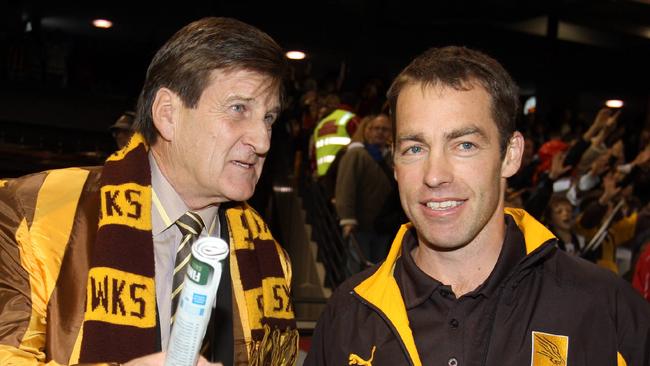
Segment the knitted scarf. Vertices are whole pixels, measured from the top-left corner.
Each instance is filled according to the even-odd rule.
[[[126,147],[110,156],[106,161],[101,178],[99,223],[87,280],[86,305],[79,362],[83,363],[104,362],[123,362],[159,351],[159,341],[156,306],[154,253],[151,229],[151,176],[147,155],[148,147],[141,135],[136,133]],[[298,336],[289,295],[289,285],[285,279],[286,268],[280,258],[285,253],[272,237],[266,225],[246,203],[232,205],[226,212],[230,235],[232,284],[251,363],[255,365],[293,365],[297,356]]]

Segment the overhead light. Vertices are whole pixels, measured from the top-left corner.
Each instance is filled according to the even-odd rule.
[[[304,52],[300,51],[289,51],[285,54],[287,58],[294,60],[301,60],[305,58],[306,56],[306,54]]]
[[[293,192],[293,188],[289,186],[273,186],[273,191],[275,192],[282,193],[286,193]]]
[[[534,96],[530,96],[526,101],[524,105],[523,111],[523,115],[534,114],[536,110],[536,97]]]
[[[624,104],[622,100],[619,100],[614,99],[610,100],[607,100],[605,103],[606,106],[610,108],[619,108],[623,107]]]
[[[95,27],[105,29],[111,28],[113,25],[113,24],[110,20],[102,19],[96,19],[92,21],[92,23]]]

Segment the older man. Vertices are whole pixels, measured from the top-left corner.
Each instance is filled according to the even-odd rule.
[[[257,213],[244,202],[252,195],[270,145],[271,127],[278,116],[286,63],[282,50],[268,35],[253,27],[230,18],[204,18],[181,29],[156,53],[149,67],[138,105],[134,135],[127,146],[109,157],[103,167],[56,170],[2,182],[0,190],[0,316],[0,364],[15,365],[98,363],[125,363],[129,365],[159,365],[164,361],[173,319],[192,240],[201,235],[219,236],[230,243],[230,254],[219,288],[213,322],[208,332],[208,358],[226,365],[255,363],[265,359],[275,364],[291,364],[295,360],[297,336],[289,297],[290,261]],[[209,363],[204,357],[199,364]]]

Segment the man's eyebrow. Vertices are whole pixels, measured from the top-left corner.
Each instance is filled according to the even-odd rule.
[[[412,134],[407,134],[399,135],[397,138],[397,143],[401,143],[406,141],[423,142],[424,142],[424,137],[422,133],[414,133]]]
[[[254,97],[248,97],[240,95],[232,95],[226,98],[226,102],[238,101],[247,102],[255,102],[256,98]],[[274,113],[278,114],[280,113],[282,109],[280,105],[275,105],[268,110],[267,113]]]
[[[445,134],[445,139],[449,141],[458,138],[469,135],[478,135],[482,138],[486,140],[489,138],[483,129],[477,126],[471,125],[473,126],[469,126],[453,130]]]
[[[256,99],[253,97],[248,97],[240,95],[231,95],[226,98],[226,102],[227,100],[228,102],[238,100],[236,101],[241,101],[248,102],[253,101]]]

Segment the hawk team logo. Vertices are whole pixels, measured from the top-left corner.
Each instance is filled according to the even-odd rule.
[[[568,347],[569,341],[568,336],[550,334],[541,332],[533,331],[532,334],[532,345],[531,366],[567,366]]]
[[[372,366],[372,362],[374,357],[375,349],[376,351],[376,346],[373,346],[370,358],[367,360],[362,359],[361,357],[356,354],[353,353],[349,355],[349,364],[347,365],[359,365]]]

